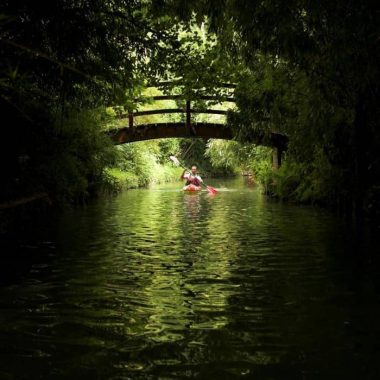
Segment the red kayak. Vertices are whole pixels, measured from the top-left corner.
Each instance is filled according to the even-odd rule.
[[[197,186],[193,184],[190,184],[186,186],[182,189],[185,191],[190,191],[192,192],[197,191],[201,191],[202,189],[202,187],[201,186]]]

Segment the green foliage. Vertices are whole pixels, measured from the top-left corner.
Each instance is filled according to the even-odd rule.
[[[111,168],[106,168],[103,173],[102,190],[103,193],[117,193],[125,190],[139,187],[139,179],[137,175],[131,172],[128,172],[115,167]]]
[[[258,183],[262,186],[265,193],[268,193],[270,187],[273,183],[273,178],[272,155],[272,149],[262,146],[258,146],[253,148],[249,158],[248,165],[249,170],[251,170],[257,183]]]
[[[180,154],[180,139],[162,139],[164,140],[159,140],[158,144],[159,148],[159,154],[158,159],[160,164],[163,164],[167,163],[168,158],[171,154],[172,155],[176,156]]]
[[[197,164],[205,174],[228,173],[249,168],[268,191],[282,198],[327,204],[351,204],[355,210],[376,208],[380,176],[378,149],[380,138],[378,97],[380,93],[377,4],[369,0],[362,1],[324,0],[317,2],[300,0],[288,2],[223,0],[218,2],[201,0],[125,1],[104,1],[98,2],[59,0],[47,8],[43,3],[25,1],[5,1],[0,7],[0,55],[0,107],[3,120],[13,120],[3,128],[0,162],[4,179],[0,192],[0,197],[5,199],[38,190],[48,190],[65,200],[86,196],[101,180],[104,167],[113,167],[131,174],[123,176],[126,182],[146,185],[155,178],[169,178],[172,174],[161,170],[169,153],[181,155],[187,165]],[[155,90],[146,90],[145,85],[169,79],[180,80],[166,90],[183,94],[199,108],[204,108],[207,103],[198,99],[199,95],[229,96],[231,92],[220,87],[221,82],[237,82],[236,95],[237,109],[229,113],[228,120],[242,145],[198,140],[191,146],[188,139],[130,145],[112,150],[101,135],[104,130],[127,125],[122,116],[135,107],[134,97],[146,99],[145,108],[156,107],[149,99]],[[246,145],[254,137],[269,138],[271,132],[281,132],[289,137],[289,147],[284,164],[277,174],[272,174],[268,151]],[[141,117],[140,122],[159,122],[162,116]],[[17,141],[11,154],[7,153],[8,143]],[[119,177],[114,169],[103,177]]]
[[[351,192],[347,188],[346,178],[341,172],[329,162],[323,152],[315,152],[313,164],[301,163],[290,159],[286,160],[279,170],[274,173],[272,185],[270,188],[271,193],[279,198],[303,203],[312,203],[331,206],[336,206],[337,199],[348,200]]]
[[[118,166],[121,170],[134,173],[138,177],[140,186],[148,185],[149,180],[152,176],[156,162],[156,157],[154,153],[150,151],[150,150],[146,143],[142,142],[141,143],[127,144],[116,147],[119,151]]]
[[[173,148],[178,149],[178,141],[172,140],[167,145],[160,141],[151,141],[120,145],[115,147],[116,155],[114,166],[110,167],[105,170],[103,180],[105,183],[103,187],[107,192],[117,192],[125,189],[146,186],[153,183],[160,183],[180,180],[181,169],[173,166],[168,159],[167,151]]]
[[[223,168],[228,170],[232,172],[239,168],[241,164],[240,158],[237,154],[241,152],[238,150],[239,143],[231,141],[219,140],[210,140],[207,144],[207,148],[205,154],[208,158],[209,157],[212,164],[215,168]]]
[[[2,120],[12,120],[3,126],[0,150],[0,163],[3,175],[0,198],[5,200],[46,189],[59,203],[87,197],[101,181],[103,168],[115,160],[109,142],[102,132],[114,121],[115,113],[131,107],[133,98],[140,93],[144,82],[150,77],[162,72],[166,61],[161,50],[173,50],[173,34],[169,31],[162,33],[158,24],[154,25],[146,8],[149,4],[132,1],[103,1],[97,2],[58,0],[46,7],[44,3],[25,1],[5,1],[0,4],[0,55],[0,107]],[[111,104],[117,106],[114,114],[105,108]],[[10,143],[17,142],[12,152],[7,149]],[[161,61],[154,60],[159,56]]]
[[[46,190],[55,195],[57,201],[63,202],[70,201],[88,196],[90,191],[94,190],[95,184],[101,180],[103,169],[106,165],[112,164],[116,158],[113,146],[107,137],[98,132],[102,123],[100,111],[74,112],[64,119],[56,122],[53,127],[47,129],[45,138],[49,145],[39,145],[35,147],[35,151],[31,153],[35,167],[34,174],[40,183],[44,184]]]
[[[75,101],[78,107],[104,105],[112,101],[124,102],[133,97],[149,68],[154,66],[155,70],[159,69],[158,62],[153,63],[154,56],[161,50],[166,50],[163,46],[171,47],[171,35],[168,30],[163,37],[159,29],[153,30],[150,25],[149,13],[145,11],[147,3],[132,1],[103,1],[92,3],[82,0],[74,2],[67,0],[59,0],[47,7],[43,3],[24,1],[7,1],[1,6],[0,11],[4,16],[0,47],[2,55],[5,59],[0,63],[0,73],[6,82],[12,101],[16,101],[15,95],[24,91],[43,98],[47,102],[57,103]],[[137,69],[141,75],[137,78],[134,74]],[[150,58],[151,66],[146,64]]]
[[[177,10],[180,3],[184,8],[177,12],[184,21],[189,22],[191,13],[195,12],[197,21],[207,15],[221,43],[225,48],[225,55],[244,63],[245,67],[236,92],[239,111],[230,115],[229,120],[242,142],[263,130],[284,132],[289,136],[290,144],[287,158],[290,162],[283,167],[284,187],[280,192],[285,197],[295,198],[304,201],[352,205],[356,212],[363,210],[363,200],[367,198],[372,189],[379,186],[380,168],[378,157],[378,145],[380,140],[378,96],[380,80],[378,38],[377,6],[374,1],[321,1],[317,3],[304,1],[282,2],[240,2],[225,0],[222,6],[200,0],[185,4],[179,0],[165,2],[167,6]]]
[[[257,181],[265,187],[271,182],[272,174],[272,156],[271,149],[263,146],[256,146],[252,144],[242,144],[236,141],[214,140],[210,140],[207,145],[206,156],[210,158],[212,165],[217,168],[224,168],[232,172],[251,172],[255,177]]]
[[[181,139],[181,153],[180,157],[185,166],[190,167],[193,165],[196,165],[201,175],[205,177],[219,177],[235,175],[236,171],[233,166],[223,165],[219,165],[219,162],[213,161],[213,157],[208,153],[208,141],[201,139]]]

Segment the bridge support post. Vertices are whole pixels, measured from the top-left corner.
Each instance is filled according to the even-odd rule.
[[[190,100],[186,100],[186,127],[189,133],[189,134],[194,136],[197,134],[196,131],[195,127],[191,124],[191,104]]]
[[[128,124],[129,128],[133,128],[133,113],[130,111],[129,110],[128,117]]]
[[[190,112],[191,108],[190,101],[188,100],[186,100],[186,127],[191,134],[191,114]]]
[[[273,151],[272,156],[273,157],[272,166],[273,170],[279,170],[277,169],[281,166],[282,156],[282,151],[280,148],[276,147],[272,149],[274,150]]]

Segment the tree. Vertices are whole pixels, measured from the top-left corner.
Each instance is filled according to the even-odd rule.
[[[162,33],[159,29],[152,28],[144,2],[118,0],[114,1],[58,0],[51,2],[47,8],[45,2],[15,1],[2,1],[0,8],[0,55],[0,107],[3,120],[10,120],[2,128],[1,162],[3,175],[0,198],[8,198],[40,188],[51,191],[66,191],[62,186],[58,186],[54,178],[76,176],[67,164],[60,175],[46,167],[66,160],[85,165],[76,151],[76,139],[86,136],[91,128],[92,137],[82,139],[83,149],[96,156],[102,155],[102,151],[94,152],[91,147],[101,130],[103,112],[102,108],[109,104],[125,104],[151,73],[158,70],[159,64],[153,59],[160,51],[168,49],[173,39],[169,32]],[[72,122],[83,114],[97,110],[98,116],[90,119],[86,126]],[[27,157],[28,164],[20,164],[20,157]],[[6,148],[11,142],[16,142],[11,152]],[[76,131],[65,127],[66,125],[75,126]],[[101,144],[96,145],[99,151],[103,149]],[[87,171],[86,177],[94,176]],[[104,142],[104,149],[108,149]]]
[[[321,152],[326,159],[325,163],[335,169],[324,171],[340,179],[328,191],[331,202],[333,194],[339,194],[339,187],[343,186],[344,202],[349,203],[354,214],[360,214],[364,199],[368,210],[378,204],[380,197],[379,191],[380,165],[377,152],[380,139],[378,124],[379,114],[377,103],[379,92],[379,37],[378,7],[375,1],[325,1],[313,2],[298,0],[288,2],[278,1],[242,1],[236,0],[187,2],[179,0],[156,1],[160,6],[160,11],[186,23],[195,18],[199,22],[207,15],[211,31],[216,33],[225,55],[231,62],[237,60],[246,66],[246,72],[240,81],[238,100],[240,111],[230,117],[242,139],[255,131],[257,126],[285,130],[289,135],[292,146],[287,158],[301,164],[305,163],[307,170],[313,172],[313,163]],[[334,177],[327,180],[333,182]]]

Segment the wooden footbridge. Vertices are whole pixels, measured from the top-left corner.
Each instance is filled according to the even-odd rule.
[[[180,100],[185,101],[185,108],[180,108],[160,109],[140,111],[130,111],[125,114],[120,114],[119,118],[128,120],[128,124],[122,128],[110,131],[109,134],[115,144],[121,144],[153,139],[168,138],[185,138],[224,139],[231,140],[235,137],[232,129],[225,123],[194,122],[191,117],[194,114],[224,115],[227,116],[228,111],[215,109],[200,109],[192,108],[191,104],[191,100],[186,100],[186,97],[182,95],[159,95],[151,97],[154,101],[167,100]],[[287,147],[288,139],[285,135],[273,132],[269,134],[264,132],[257,134],[248,141],[260,145],[265,145],[274,148],[274,153],[273,166],[278,167],[281,163],[281,154]],[[141,116],[163,114],[172,114],[179,113],[185,114],[185,122],[173,122],[151,123],[135,125],[136,118]],[[235,99],[231,96],[220,97],[203,95],[196,98],[207,101],[215,101],[219,103],[226,102],[235,103]],[[230,84],[223,84],[219,87],[234,89],[236,85]],[[167,82],[158,84],[159,88],[173,82]],[[139,103],[138,98],[135,103]]]

